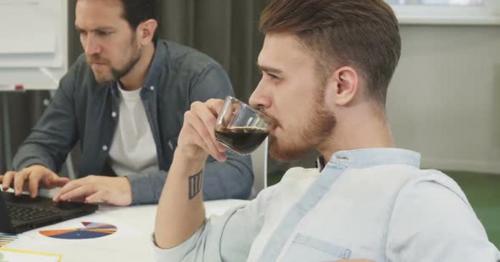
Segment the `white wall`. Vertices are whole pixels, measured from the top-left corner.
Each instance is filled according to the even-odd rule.
[[[388,105],[388,113],[396,141],[398,146],[422,152],[423,166],[441,169],[500,173],[500,26],[415,26],[403,25],[401,29],[403,44],[402,57],[389,90]]]

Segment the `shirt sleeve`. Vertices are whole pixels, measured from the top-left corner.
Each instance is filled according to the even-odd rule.
[[[244,156],[228,151],[227,154],[228,159],[225,162],[221,163],[210,157],[207,161],[204,172],[204,200],[229,199],[247,199],[250,195],[254,177],[253,178],[253,173],[250,156]]]
[[[204,170],[204,200],[229,199],[246,199],[250,196],[254,177],[251,162],[251,157],[236,154],[232,152],[227,153],[228,158],[224,163],[220,163],[211,157],[208,158]],[[224,99],[226,96],[234,94],[230,80],[223,68],[217,63],[204,55],[194,53],[187,58],[190,62],[185,63],[192,65],[189,69],[190,78],[188,82],[189,87],[188,98],[190,103],[197,101],[205,101],[212,98]],[[153,172],[153,173],[137,175],[128,177],[132,188],[132,192],[133,204],[157,203],[161,194],[167,175],[166,171]]]
[[[250,196],[254,177],[252,167],[250,155],[244,156],[228,151],[228,160],[223,163],[219,163],[214,159],[210,157],[208,158],[204,173],[204,199],[208,200],[223,199],[227,198],[246,199]],[[198,101],[205,101],[212,98],[216,98],[223,99],[227,96],[234,94],[230,80],[223,68],[216,62],[212,61],[201,68],[194,74],[190,82],[190,91],[189,98],[191,102]]]
[[[230,199],[248,199],[251,191],[251,187],[253,183],[253,173],[251,167],[251,161],[249,156],[241,156],[228,151],[228,159],[224,163],[220,163],[214,160],[209,158],[205,166],[204,172],[203,191],[205,200]],[[132,205],[158,203],[162,191],[166,180],[167,172],[162,170],[144,174],[134,174],[127,176],[131,185],[132,193]]]
[[[498,249],[488,240],[485,230],[481,224],[460,188],[451,178],[436,173],[419,180],[411,182],[402,189],[396,201],[391,220],[386,247],[389,261],[437,261],[441,262],[478,261],[488,261],[493,262],[500,261],[500,255]]]
[[[169,249],[160,249],[155,245],[154,250],[156,261],[160,262],[171,261],[194,262],[209,261],[217,262],[228,261],[245,261],[247,258],[254,240],[262,227],[267,206],[272,195],[275,187],[269,187],[261,192],[257,198],[245,205],[231,209],[221,216],[213,216],[207,220],[205,224],[194,234],[187,240],[176,247]]]
[[[73,94],[72,94],[75,71],[75,65],[65,77],[60,81],[60,84],[51,102],[42,115],[38,122],[32,129],[29,135],[20,147],[15,156],[13,162],[14,169],[18,170],[34,164],[41,164],[58,173],[67,156],[77,141],[76,119],[74,109]]]

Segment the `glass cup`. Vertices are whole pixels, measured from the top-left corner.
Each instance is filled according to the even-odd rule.
[[[218,116],[215,128],[215,135],[217,140],[232,150],[242,155],[251,153],[253,151],[265,140],[269,133],[269,122],[265,116],[259,111],[242,102],[234,97],[228,96],[225,100],[224,106]]]

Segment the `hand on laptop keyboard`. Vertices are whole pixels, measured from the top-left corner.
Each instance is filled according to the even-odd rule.
[[[69,182],[69,178],[64,177],[60,177],[49,169],[41,165],[32,165],[17,172],[15,171],[9,171],[5,173],[5,175],[0,178],[2,185],[3,190],[13,187],[16,195],[20,195],[25,189],[30,192],[31,197],[36,197],[40,186],[46,188],[62,187]]]

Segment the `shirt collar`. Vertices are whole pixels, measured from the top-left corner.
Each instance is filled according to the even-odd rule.
[[[151,91],[156,90],[160,82],[161,76],[165,66],[167,66],[165,59],[167,55],[167,48],[162,41],[158,40],[155,44],[155,52],[153,56],[152,61],[148,70],[145,80],[143,88],[149,89]]]
[[[397,165],[397,164],[413,166],[419,168],[420,166],[421,155],[418,153],[410,150],[395,148],[368,148],[366,149],[360,149],[341,151],[336,151],[326,165],[327,166],[331,166],[343,168],[364,168],[381,165]],[[319,166],[321,171],[325,165],[324,164]],[[318,163],[321,164],[321,160],[318,159]]]
[[[163,70],[166,65],[164,57],[167,56],[167,48],[162,41],[158,40],[155,45],[155,51],[150,65],[147,72],[143,87],[141,89],[141,94],[150,91],[155,91],[159,86]],[[114,96],[118,97],[119,93],[118,89],[119,81],[114,81],[112,88],[112,92]]]

